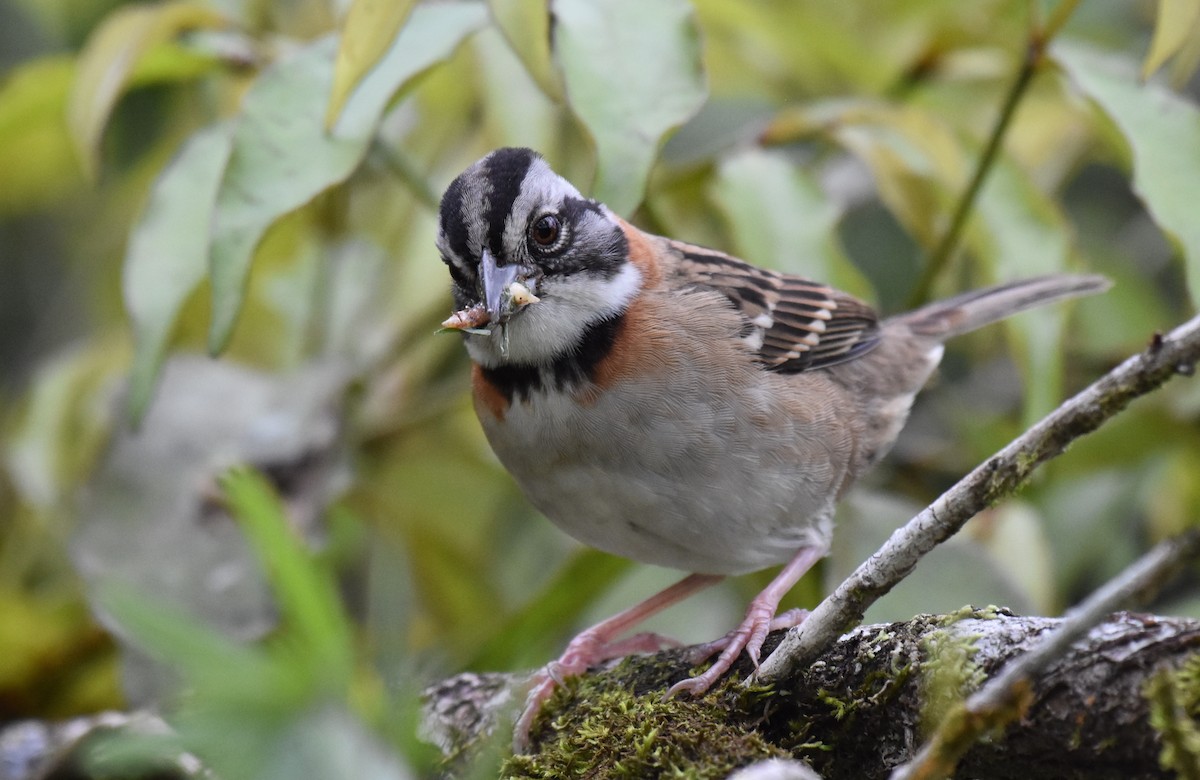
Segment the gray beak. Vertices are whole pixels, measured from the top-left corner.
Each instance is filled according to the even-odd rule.
[[[480,276],[483,289],[483,303],[491,321],[495,323],[502,323],[512,311],[502,311],[503,303],[502,294],[518,277],[522,267],[517,265],[510,265],[503,267],[497,267],[490,251],[484,248],[481,259]]]
[[[444,328],[486,335],[491,332],[493,326],[502,325],[509,320],[516,311],[540,300],[530,289],[524,286],[527,281],[533,287],[535,271],[522,265],[497,266],[491,252],[485,249],[482,253],[479,272],[483,301],[455,313],[441,324]]]

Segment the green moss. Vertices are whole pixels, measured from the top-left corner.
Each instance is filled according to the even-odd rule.
[[[967,619],[992,620],[1007,616],[1011,616],[1014,614],[1005,608],[991,605],[982,608],[969,605],[965,605],[957,610],[937,616],[933,625],[948,627]]]
[[[1148,700],[1150,724],[1160,736],[1162,744],[1159,761],[1163,768],[1174,772],[1181,778],[1200,778],[1200,728],[1195,724],[1200,711],[1200,654],[1193,654],[1178,669],[1165,669],[1154,675],[1147,683],[1144,694]]]
[[[922,641],[922,653],[926,660],[922,669],[922,702],[920,722],[923,735],[931,735],[941,722],[971,693],[978,689],[986,679],[986,673],[974,662],[976,637],[953,634],[944,630],[936,630],[928,633]]]
[[[817,695],[818,700],[828,706],[835,720],[843,720],[853,708],[853,701],[845,701],[833,695],[823,688],[818,690]]]
[[[677,697],[663,700],[662,689],[635,696],[645,659],[632,657],[621,664],[614,675],[593,676],[584,683],[574,679],[556,693],[544,710],[551,714],[535,724],[533,736],[541,751],[508,759],[502,770],[502,778],[647,777],[723,778],[739,766],[770,757],[786,757],[788,753],[770,744],[748,726],[729,722],[729,703],[772,694],[762,689],[745,690],[731,682],[700,699]]]

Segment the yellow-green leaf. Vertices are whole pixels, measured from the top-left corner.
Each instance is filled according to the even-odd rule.
[[[0,183],[0,213],[18,213],[43,207],[77,187],[80,181],[79,169],[75,162],[66,126],[64,109],[75,68],[71,58],[56,55],[32,60],[15,67],[0,86]]]
[[[353,0],[343,23],[334,68],[333,81],[325,122],[326,129],[333,128],[350,95],[366,75],[387,53],[415,4],[415,0]]]
[[[68,103],[68,124],[79,159],[88,175],[94,177],[98,169],[98,149],[101,137],[113,109],[128,85],[135,68],[144,55],[158,44],[169,40],[185,30],[222,25],[223,17],[208,5],[188,0],[178,0],[158,5],[126,5],[112,12],[90,37],[81,52],[76,77]]]
[[[1200,66],[1200,19],[1198,19],[1190,34],[1174,57],[1169,70],[1169,76],[1172,86],[1181,91]]]
[[[588,0],[554,0],[554,54],[563,71],[568,100],[592,136],[597,149],[597,172],[592,193],[618,213],[629,215],[640,202],[662,137],[698,111],[707,96],[700,58],[699,34],[691,6],[684,0],[610,0],[601,4]]]
[[[562,96],[561,79],[553,60],[551,45],[551,18],[547,0],[488,0],[493,19],[511,48],[521,61],[532,78],[547,95],[556,99]]]
[[[1141,78],[1147,79],[1183,48],[1190,38],[1200,36],[1200,0],[1159,0],[1153,37],[1148,51],[1141,68]]]

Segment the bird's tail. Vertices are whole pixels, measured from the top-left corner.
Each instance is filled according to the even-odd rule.
[[[905,324],[913,333],[942,341],[976,329],[1030,308],[1063,299],[1099,293],[1109,288],[1111,283],[1106,277],[1095,275],[1046,275],[1012,282],[969,292],[930,304],[894,318],[896,322]]]

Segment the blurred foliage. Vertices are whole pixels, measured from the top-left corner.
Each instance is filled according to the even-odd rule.
[[[940,375],[885,465],[847,502],[830,562],[791,595],[790,605],[810,605],[897,524],[1067,395],[1184,317],[1200,291],[1200,113],[1193,74],[1200,62],[1200,0],[759,1],[0,0],[0,719],[58,715],[123,705],[114,642],[87,616],[90,599],[123,630],[123,644],[163,660],[190,692],[174,718],[188,747],[235,777],[280,771],[306,756],[356,755],[364,763],[346,776],[403,777],[421,681],[465,668],[523,668],[546,661],[573,630],[647,594],[676,575],[578,548],[535,514],[488,451],[467,399],[466,358],[456,338],[433,335],[450,307],[447,278],[433,246],[437,197],[454,175],[502,144],[539,148],[562,173],[644,227],[828,281],[876,301],[886,313],[913,300],[1037,272],[1092,269],[1116,282],[1108,295],[1028,316],[951,344]],[[318,529],[295,527],[296,495],[327,465],[309,454],[227,451],[202,435],[174,441],[203,475],[173,488],[201,530],[227,523],[215,479],[235,460],[249,460],[274,484],[284,504],[244,474],[224,484],[249,547],[263,563],[276,598],[278,626],[256,645],[241,645],[159,593],[81,583],[91,537],[141,550],[140,525],[106,529],[88,508],[99,490],[130,490],[99,478],[120,436],[153,438],[164,359],[213,350],[221,359],[300,384],[314,365],[346,377],[335,400],[350,479]],[[982,516],[869,615],[876,620],[996,601],[1020,609],[1054,614],[1127,563],[1148,544],[1200,519],[1200,385],[1180,381],[1145,400],[1044,471],[1022,495]],[[738,579],[661,617],[652,627],[694,642],[723,633],[770,572]],[[163,571],[196,572],[190,543],[151,548]],[[1200,616],[1198,581],[1186,578],[1158,607]],[[281,505],[298,532],[310,540],[315,558],[284,533]],[[270,412],[246,424],[257,435],[276,429]],[[289,751],[323,733],[331,741],[313,753]],[[244,747],[218,757],[228,737]]]

